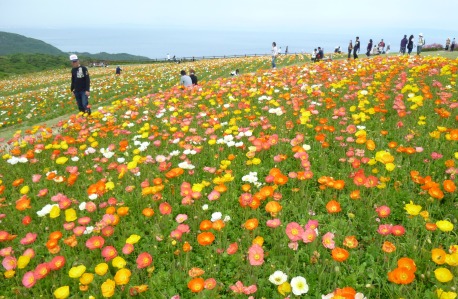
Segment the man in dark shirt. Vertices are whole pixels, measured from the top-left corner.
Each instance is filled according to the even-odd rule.
[[[354,59],[357,59],[358,57],[357,53],[358,54],[360,50],[360,42],[359,37],[356,37],[355,44],[353,48],[353,53]]]
[[[407,37],[405,34],[404,37],[401,41],[400,48],[400,53],[405,54],[406,50],[406,47],[408,43]]]
[[[197,85],[198,81],[198,79],[196,75],[195,76],[195,71],[192,69],[188,70],[190,71],[190,75],[189,75],[191,79],[192,83],[192,85]]]
[[[72,69],[71,74],[72,72],[71,85],[71,90],[74,94],[76,99],[79,111],[84,113],[91,114],[91,110],[88,106],[88,99],[90,92],[90,79],[88,71],[85,66],[81,66],[77,55],[73,54],[69,56],[72,63]]]

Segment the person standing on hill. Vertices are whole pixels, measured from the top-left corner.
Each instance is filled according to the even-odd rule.
[[[373,43],[372,39],[370,39],[368,45],[367,44],[367,49],[366,56],[367,56],[369,57],[371,53],[372,49]]]
[[[454,51],[455,45],[456,41],[455,43],[455,39],[454,37],[451,44],[450,51],[453,52]]]
[[[352,40],[350,40],[348,47],[348,59],[352,58],[351,57],[351,55],[353,48]]]
[[[413,49],[414,43],[414,36],[412,35],[410,35],[407,46],[408,51],[408,55],[410,55]]]
[[[447,38],[446,40],[445,47],[445,51],[449,51],[451,40],[450,42],[450,38]]]
[[[72,63],[71,91],[74,93],[79,111],[91,115],[91,110],[89,107],[88,99],[90,94],[90,78],[88,70],[85,66],[81,66],[77,55],[73,54],[69,57]]]
[[[353,53],[354,59],[357,59],[358,57],[357,53],[359,53],[360,49],[360,44],[359,37],[356,37],[355,44],[353,48]]]
[[[404,55],[406,51],[407,43],[408,45],[407,35],[404,35],[404,37],[401,41],[400,48],[400,53],[402,53]]]
[[[122,70],[119,65],[118,65],[116,69],[116,75],[120,75]]]
[[[276,47],[276,42],[273,42],[272,45],[271,54],[272,52],[272,68],[276,69],[276,59],[279,53],[278,52],[277,45]]]
[[[420,33],[418,38],[417,47],[417,55],[420,55],[421,52],[423,47],[425,44],[425,40],[422,33]]]

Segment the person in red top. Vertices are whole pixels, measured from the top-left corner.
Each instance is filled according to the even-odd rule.
[[[88,106],[88,98],[90,94],[90,78],[88,70],[85,66],[81,66],[77,55],[73,54],[69,56],[72,63],[72,68],[71,75],[72,73],[71,84],[71,90],[74,94],[76,99],[78,108],[80,112],[86,113],[89,115],[91,114],[91,110]]]

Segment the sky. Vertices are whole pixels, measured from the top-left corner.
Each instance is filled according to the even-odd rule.
[[[267,32],[296,32],[302,34],[335,34],[351,32],[355,35],[362,35],[368,32],[395,30],[401,28],[416,34],[423,32],[441,32],[441,39],[450,30],[451,37],[458,34],[458,0],[381,0],[377,1],[365,0],[323,0],[319,1],[299,0],[222,0],[174,0],[170,1],[158,0],[82,0],[75,1],[57,0],[0,0],[0,31],[16,33],[39,39],[43,38],[40,33],[54,31],[62,35],[61,39],[71,39],[75,32],[89,32],[93,30],[103,30],[114,33],[120,30],[182,30],[184,34],[190,35],[205,30],[221,32],[238,31]]]

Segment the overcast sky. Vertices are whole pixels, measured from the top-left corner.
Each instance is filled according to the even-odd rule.
[[[458,0],[371,0],[263,0],[173,0],[169,1],[159,0],[78,0],[74,1],[58,0],[0,0],[0,30],[5,31],[24,28],[44,29],[81,28],[115,28],[120,27],[198,29],[232,30],[237,29],[293,31],[310,30],[325,31],[345,27],[349,29],[356,28],[415,28],[422,29],[457,30],[458,22]]]

